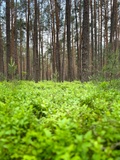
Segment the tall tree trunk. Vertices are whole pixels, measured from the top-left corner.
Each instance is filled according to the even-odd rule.
[[[93,74],[93,62],[94,48],[94,41],[93,37],[94,33],[93,31],[94,27],[93,14],[93,7],[92,0],[90,0],[91,16],[91,46],[90,59],[90,71],[92,76]]]
[[[79,46],[78,59],[78,65],[77,63],[78,67],[78,79],[80,79],[81,81],[82,71],[82,51],[81,53],[82,46],[81,48],[82,44],[82,4],[81,6],[82,0],[80,0],[79,9],[79,23],[80,27],[79,36]]]
[[[55,42],[56,44],[55,39],[56,39],[55,32],[55,13],[54,9],[55,11],[54,4],[53,0],[50,0],[51,10],[51,19],[52,23],[51,23],[52,37],[52,75],[54,75],[56,71],[56,45]]]
[[[16,78],[15,77],[18,73],[18,62],[17,47],[17,0],[14,2],[14,0],[11,0],[11,6],[10,4],[11,12],[11,45],[10,43],[11,47],[11,60],[16,63],[15,64],[14,68],[16,65],[16,67],[12,74],[12,78]]]
[[[37,32],[38,28],[37,21],[38,17],[38,13],[37,0],[34,0],[34,7],[35,13],[34,28],[34,55],[35,69],[35,82],[38,82],[39,80],[39,70],[40,72],[39,67],[39,63],[38,59],[39,61],[38,50],[38,30]]]
[[[99,72],[102,68],[102,47],[101,49],[102,45],[102,4],[101,0],[98,2],[98,70]]]
[[[104,44],[105,47],[105,51],[103,61],[103,66],[106,66],[107,64],[108,50],[108,22],[109,18],[107,17],[109,17],[108,12],[109,14],[108,5],[108,1],[106,0],[104,6],[105,13],[104,18],[105,16],[104,21],[105,21],[104,24],[105,31],[104,32],[104,39],[105,43],[104,41],[105,45]],[[106,73],[104,73],[104,77],[106,77]]]
[[[27,6],[27,17],[26,15],[27,23],[27,37],[26,50],[26,79],[29,80],[30,76],[30,59],[29,46],[29,37],[30,31],[29,33],[30,27],[29,25],[30,21],[29,23],[30,15],[30,0],[28,0],[27,2],[26,0]]]
[[[58,76],[58,81],[61,81],[61,70],[60,55],[60,45],[59,38],[60,24],[59,14],[60,10],[59,5],[57,1],[58,0],[55,0],[55,6],[56,20],[56,65]]]
[[[10,51],[11,51],[10,47],[11,49],[10,44],[10,1],[8,0],[6,0],[6,62],[7,64],[6,68],[7,72],[7,80],[11,79],[11,77],[9,73],[9,66],[11,54]]]
[[[99,74],[100,61],[100,47],[99,49],[100,45],[100,1],[98,1],[98,9],[97,7],[98,13],[97,11],[98,15],[98,24],[97,35],[98,33],[97,40],[98,43],[97,44],[98,51],[97,49],[98,58],[97,69],[98,67],[98,72]]]
[[[1,23],[0,26],[0,74],[4,74],[4,66],[3,53],[3,47],[2,36],[2,32]]]
[[[72,65],[73,71],[72,78],[73,80],[77,78],[76,75],[76,53],[74,41],[74,23],[72,23],[71,26],[72,26],[71,31],[72,31],[71,36],[71,47],[72,61]]]
[[[105,1],[105,8],[104,6],[105,12],[105,47],[108,48],[108,1]]]
[[[72,64],[72,60],[71,45],[71,33],[70,29],[71,21],[70,23],[71,13],[71,0],[66,0],[66,16],[67,30],[67,47],[68,61],[68,80],[71,81],[73,80],[73,73]]]
[[[100,13],[101,11],[100,19],[101,23],[100,28],[101,26],[100,39],[100,72],[102,70],[103,66],[103,52],[102,47],[103,43],[102,45],[103,35],[103,9],[102,11],[103,7],[103,1],[101,0],[100,3]]]
[[[94,71],[96,74],[97,70],[97,66],[98,68],[97,64],[98,60],[97,53],[97,21],[96,8],[96,0],[94,0],[94,29],[95,35],[94,33],[95,44],[94,57],[93,59],[94,63]]]
[[[15,75],[16,74],[17,76],[19,72],[18,61],[18,54],[17,45],[18,47],[17,40],[18,36],[17,33],[18,35],[17,30],[17,0],[16,0],[15,13],[15,20],[14,24],[15,28],[15,64],[17,68],[16,69]]]
[[[0,74],[4,74],[4,65],[3,52],[3,43],[2,30],[2,16],[1,18],[2,14],[2,10],[1,12],[2,3],[1,5],[2,1],[0,4]]]
[[[77,7],[76,0],[74,0],[75,12],[75,21],[76,35],[76,42],[77,56],[77,79],[80,80],[81,79],[80,75],[81,77],[81,72],[80,59],[80,55],[79,42],[79,38],[78,34],[79,36],[78,31],[78,20],[77,11]]]
[[[11,47],[11,57],[14,62],[15,60],[15,24],[14,26],[15,18],[15,10],[14,12],[15,9],[14,4],[14,0],[11,0],[10,7],[11,11],[10,9],[11,17],[11,22],[10,20],[11,24],[11,41],[10,39]]]
[[[84,6],[83,10],[84,8],[83,13],[83,27],[82,42],[82,81],[88,81],[89,79],[89,63],[88,65],[89,61],[89,2],[88,0],[84,0],[84,1],[83,7]]]
[[[65,77],[65,51],[66,37],[66,16],[65,16],[64,29],[63,42],[63,51],[62,64],[62,81],[64,81]]]
[[[44,70],[45,70],[44,63],[44,59],[43,46],[43,30],[41,30],[41,49],[42,61],[42,80],[44,80],[44,73],[45,75]]]
[[[41,27],[42,29],[40,20],[41,18],[41,13],[42,15],[41,10],[40,6],[41,8],[40,3],[38,3],[38,46],[39,44],[38,49],[38,60],[39,74],[39,80],[41,80],[41,47],[42,49],[41,44],[42,39],[41,41],[42,38],[41,33]]]
[[[22,28],[21,23],[22,23],[20,19],[20,62],[19,60],[20,64],[19,63],[20,67],[20,78],[22,81],[23,76],[22,78]]]
[[[117,49],[117,48],[116,43],[117,45],[116,41],[117,43],[116,39],[117,41],[117,24],[118,10],[118,4],[117,0],[114,0],[113,3],[113,5],[111,9],[111,29],[110,38],[110,42],[114,51]]]

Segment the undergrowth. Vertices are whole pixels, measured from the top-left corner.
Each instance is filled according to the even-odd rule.
[[[0,160],[120,160],[120,90],[120,80],[114,80],[109,82],[92,83],[94,82],[82,83],[77,81],[60,83],[54,82],[41,82],[37,83],[24,81],[6,82],[0,82]]]

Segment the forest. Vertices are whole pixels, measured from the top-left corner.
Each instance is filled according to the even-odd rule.
[[[90,1],[84,0],[36,0],[0,0],[0,68],[1,80],[4,79],[34,80],[37,82],[40,80],[51,80],[56,79],[56,81],[63,81],[65,80],[70,81],[77,80],[86,81],[97,78],[106,79],[113,79],[119,77],[119,70],[120,56],[119,52],[120,48],[120,0],[88,0]]]
[[[0,160],[120,160],[120,69],[120,0],[0,0]]]
[[[104,81],[95,83],[91,82],[83,83],[79,81],[70,82],[66,81],[65,83],[49,81],[36,83],[33,81],[24,81],[0,82],[0,159],[3,160],[119,160],[120,158],[120,80],[113,80],[109,82]]]

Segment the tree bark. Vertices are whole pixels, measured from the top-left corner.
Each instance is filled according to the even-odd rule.
[[[71,24],[70,20],[71,16],[71,0],[66,0],[66,16],[67,30],[67,47],[68,61],[68,80],[71,81],[73,80],[73,73],[72,64],[72,60],[71,45],[71,32],[70,28]]]
[[[4,66],[3,53],[3,45],[2,38],[2,34],[1,23],[0,26],[0,74],[4,74]]]
[[[95,31],[94,37],[95,41],[94,46],[95,44],[94,56],[93,61],[94,59],[94,73],[98,72],[97,71],[97,66],[98,68],[97,64],[98,60],[97,53],[97,21],[96,8],[96,0],[94,0],[94,33]]]
[[[30,0],[26,1],[27,3],[27,13],[26,20],[27,26],[26,24],[27,30],[27,36],[26,49],[26,80],[29,80],[30,76],[30,59],[29,46],[29,34],[30,26],[29,25],[30,21],[29,23],[30,15]]]
[[[76,0],[74,0],[75,12],[75,21],[76,35],[76,43],[77,57],[77,79],[80,80],[81,80],[81,68],[80,59],[80,55],[79,42],[79,38],[78,34],[79,36],[78,31],[78,22],[77,9],[77,5]],[[80,7],[79,9],[81,9]],[[81,27],[81,26],[80,25],[80,27]]]
[[[7,72],[6,70],[7,75],[6,73],[7,79],[8,80],[12,79],[11,78],[10,74],[9,73],[9,66],[11,54],[10,50],[11,52],[10,41],[10,1],[8,0],[6,0],[6,61],[7,65],[6,63],[6,68]]]
[[[111,9],[111,25],[110,30],[111,28],[110,38],[110,42],[112,46],[112,49],[115,51],[117,48],[117,27],[118,13],[118,4],[117,0],[114,0],[113,3],[113,5]]]
[[[58,7],[60,7],[57,1],[58,0],[55,0],[55,7],[56,21],[56,65],[58,76],[58,81],[61,81],[61,68],[60,53],[60,44],[59,39],[60,25],[60,21],[59,16],[60,8]]]
[[[91,16],[91,45],[90,58],[90,71],[92,76],[94,74],[93,69],[93,62],[94,48],[94,37],[93,39],[94,33],[94,26],[93,13],[93,7],[92,0],[90,0]]]
[[[88,81],[89,79],[89,63],[88,65],[89,61],[89,2],[88,0],[84,0],[84,1],[83,7],[84,6],[83,10],[84,8],[83,13],[83,27],[82,42],[82,81]]]
[[[34,59],[35,63],[35,82],[38,82],[39,80],[39,63],[38,48],[38,30],[37,32],[38,27],[37,29],[38,25],[37,24],[38,14],[37,10],[38,10],[37,4],[37,0],[34,0],[35,5],[34,3],[35,7],[34,5],[35,9],[34,7],[35,13],[34,28],[34,50],[35,54],[34,52],[35,56],[34,58],[36,59]]]

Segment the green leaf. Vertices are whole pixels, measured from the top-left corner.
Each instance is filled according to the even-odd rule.
[[[93,139],[92,138],[92,131],[91,130],[89,131],[84,135],[84,139],[89,140]]]
[[[46,128],[45,127],[44,132],[46,136],[46,137],[50,138],[52,135],[50,131]]]

